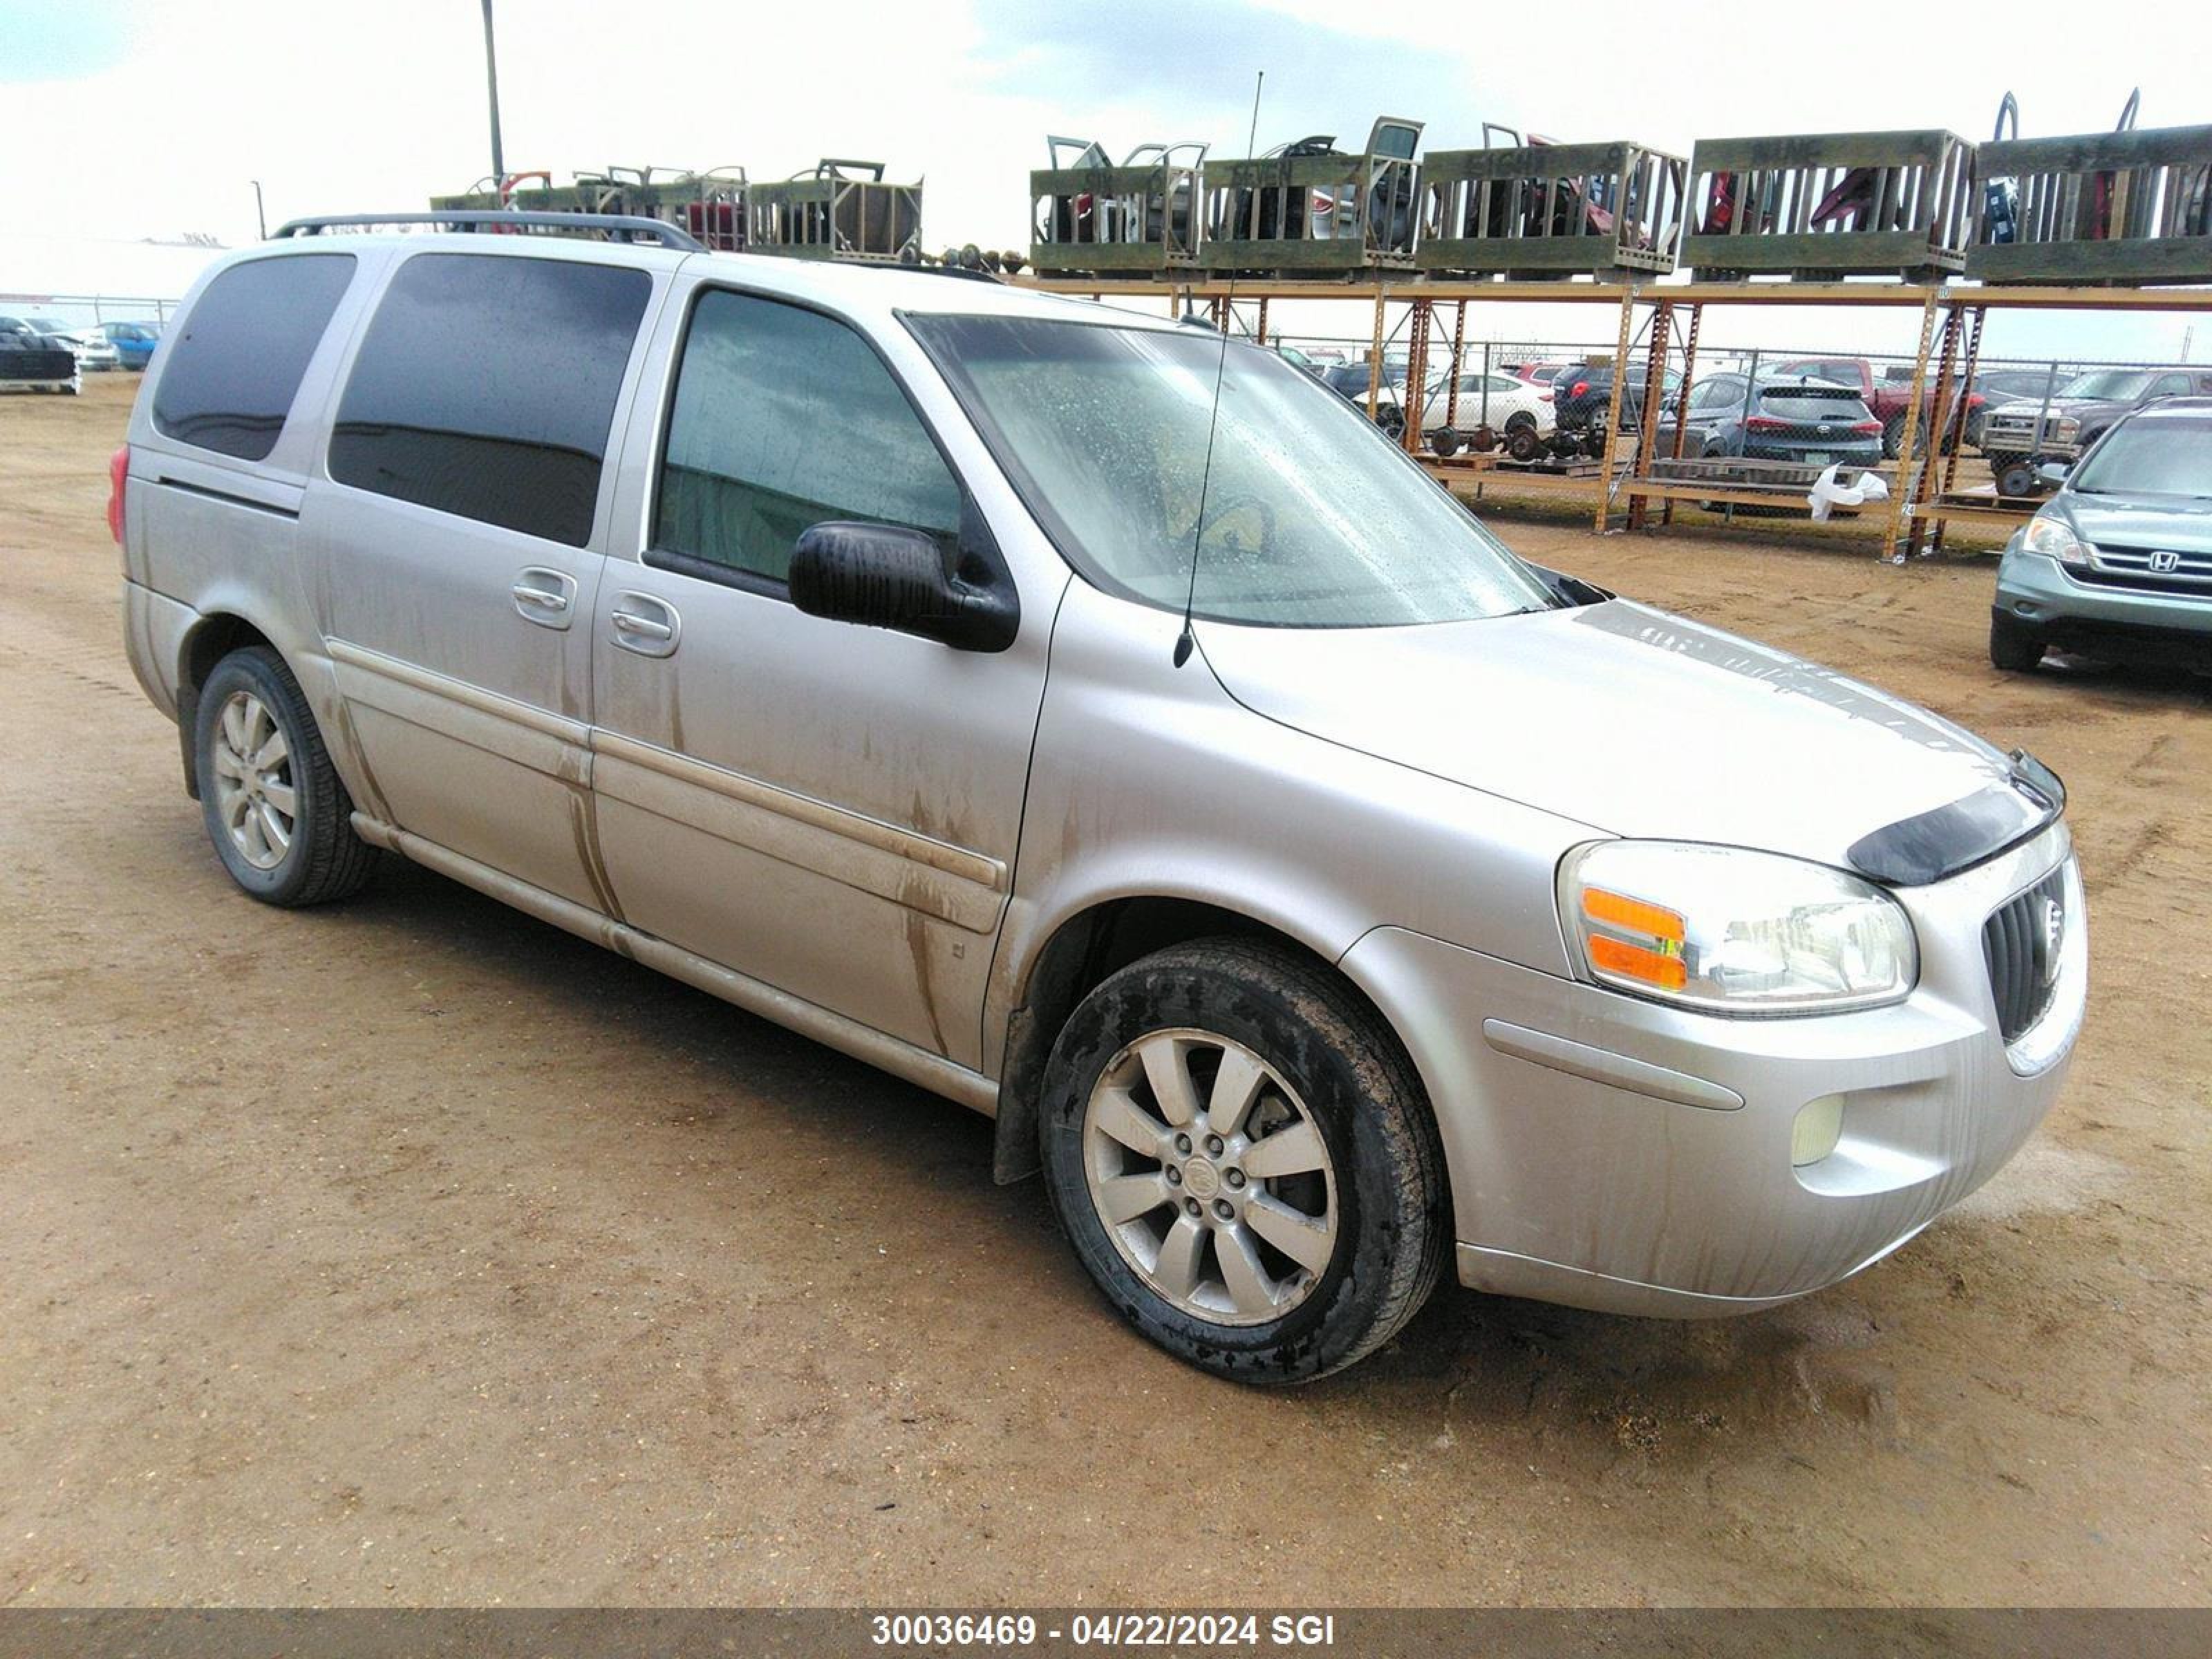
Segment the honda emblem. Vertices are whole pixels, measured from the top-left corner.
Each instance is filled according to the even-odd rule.
[[[2179,563],[2179,554],[2172,550],[2156,550],[2149,555],[2148,567],[2150,571],[2156,574],[2169,574],[2177,570]]]

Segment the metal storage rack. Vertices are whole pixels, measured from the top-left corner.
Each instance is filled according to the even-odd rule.
[[[1208,161],[1202,177],[1206,219],[1199,264],[1208,273],[1260,272],[1290,278],[1318,274],[1353,277],[1376,271],[1412,268],[1418,231],[1419,164],[1416,158],[1421,125],[1390,117],[1375,122],[1364,151],[1340,152],[1328,137],[1300,140],[1262,158]]]
[[[1610,143],[1558,144],[1540,142],[1493,149],[1430,151],[1421,161],[1425,212],[1414,265],[1424,272],[1446,276],[1500,276],[1511,279],[1579,276],[1622,278],[1671,272],[1683,228],[1687,163],[1682,159],[1627,140]]]
[[[2212,125],[2007,141],[1983,145],[1978,159],[1984,180],[2010,185],[2005,216],[1994,221],[1989,200],[1981,208],[1981,234],[1966,260],[1967,275],[1993,283],[2181,283],[2212,282]]]
[[[1053,137],[1047,139],[1053,166],[1030,173],[1034,228],[1029,264],[1040,271],[1060,273],[1160,273],[1195,265],[1200,241],[1200,171],[1207,146],[1198,142],[1139,144],[1117,167],[1095,142]],[[1073,162],[1062,166],[1062,152],[1074,151]]]
[[[1963,270],[1977,211],[1975,146],[1948,131],[1909,131],[1699,141],[1693,150],[1689,223],[1680,260],[1704,281],[1765,273],[1820,281],[1856,275],[1887,275],[1911,281],[1938,281]]]
[[[887,184],[882,162],[825,158],[810,171],[783,181],[750,185],[749,191],[748,235],[750,251],[805,258],[880,262],[915,262],[920,259],[922,184]]]
[[[710,250],[744,251],[747,245],[747,179],[743,167],[722,167],[702,173],[677,173],[668,169],[610,167],[603,173],[578,174],[570,185],[556,186],[544,171],[509,176],[495,188],[430,198],[434,211],[508,210],[647,216],[681,228]]]

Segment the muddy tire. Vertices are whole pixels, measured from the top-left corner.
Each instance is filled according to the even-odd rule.
[[[193,739],[204,819],[216,854],[241,890],[264,902],[289,908],[343,899],[358,891],[374,872],[377,854],[351,827],[352,800],[338,777],[298,683],[279,655],[264,646],[234,650],[218,663],[200,690]]]
[[[1387,1341],[1419,1309],[1440,1279],[1451,1235],[1441,1148],[1425,1097],[1393,1033],[1327,966],[1273,945],[1223,939],[1170,947],[1116,972],[1085,998],[1060,1034],[1047,1066],[1040,1118],[1041,1154],[1054,1208],[1077,1255],[1109,1302],[1144,1334],[1176,1356],[1225,1378],[1267,1385],[1304,1382],[1350,1365]]]

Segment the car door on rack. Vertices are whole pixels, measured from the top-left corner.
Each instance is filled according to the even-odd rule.
[[[994,533],[951,458],[950,439],[984,465],[974,433],[933,428],[878,345],[844,319],[785,299],[708,286],[683,319],[669,408],[652,462],[641,546],[611,556],[594,626],[594,787],[600,848],[625,921],[724,966],[962,1065],[977,1064],[981,1009],[994,937],[1007,899],[1044,669],[1050,609],[1025,607],[1015,642],[1002,653],[977,652],[800,613],[786,583],[796,538],[816,522],[859,520],[921,529],[947,548],[973,549]]]
[[[376,799],[365,805],[421,838],[597,911],[611,908],[590,841],[587,774],[592,610],[599,583],[604,465],[655,281],[651,272],[619,258],[439,252],[414,254],[398,264],[368,323],[337,403],[325,478],[311,484],[303,523],[316,559],[317,609]]]

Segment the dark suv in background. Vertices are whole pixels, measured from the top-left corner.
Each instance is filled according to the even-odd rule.
[[[1551,380],[1558,431],[1562,434],[1583,433],[1587,442],[1602,443],[1604,424],[1613,393],[1614,365],[1583,361],[1564,368]],[[1629,362],[1627,384],[1622,389],[1621,426],[1624,431],[1638,430],[1642,400],[1648,374],[1648,361],[1638,359]],[[1664,392],[1670,398],[1680,388],[1682,376],[1671,368],[1664,370]]]

